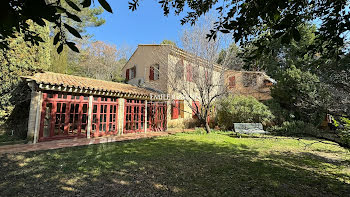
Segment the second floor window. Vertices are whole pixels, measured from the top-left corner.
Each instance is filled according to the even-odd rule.
[[[230,76],[229,79],[229,85],[228,83],[229,88],[233,88],[237,85],[236,84],[235,76]]]
[[[186,80],[190,82],[193,80],[193,69],[191,64],[189,64],[186,69]]]
[[[257,74],[255,73],[244,73],[243,76],[243,83],[244,87],[253,87],[257,85]]]
[[[151,66],[150,67],[149,80],[158,80],[159,78],[159,68],[160,70],[159,64],[155,64]]]
[[[132,79],[136,77],[136,64],[135,66],[129,69],[126,69],[126,80],[128,80]]]
[[[184,75],[184,67],[183,60],[180,60],[176,63],[175,68],[175,72],[176,72],[175,74],[176,80],[183,81]]]

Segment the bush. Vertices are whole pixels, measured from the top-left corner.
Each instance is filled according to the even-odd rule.
[[[342,126],[341,130],[340,128],[339,130],[339,134],[338,134],[340,137],[341,143],[347,146],[348,147],[350,147],[350,119],[343,117],[340,118],[340,123]]]
[[[281,125],[286,121],[291,121],[294,117],[294,115],[289,111],[281,107],[281,105],[275,99],[272,99],[262,102],[267,106],[274,116],[274,118],[272,121],[272,125]]]
[[[298,70],[295,66],[291,66],[291,67],[281,72],[277,78],[277,84],[272,88],[271,92],[271,96],[284,108],[292,112],[295,116],[297,120],[303,120],[303,121],[312,123],[317,126],[322,120],[324,118],[324,114],[327,112],[326,107],[329,100],[329,94],[327,89],[323,83],[321,83],[319,77],[307,71]]]
[[[261,123],[265,125],[270,122],[274,117],[269,108],[262,103],[258,101],[258,100],[251,96],[245,97],[247,96],[229,96],[225,97],[218,101],[217,108],[217,118],[219,126],[225,129],[233,129],[233,123]]]
[[[270,128],[269,131],[270,132],[278,135],[287,136],[317,136],[320,131],[312,124],[301,121],[290,121],[292,122],[286,121],[280,126],[275,126]]]

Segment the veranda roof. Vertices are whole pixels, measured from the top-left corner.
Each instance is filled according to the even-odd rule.
[[[148,98],[152,94],[157,94],[158,92],[143,88],[127,84],[120,83],[89,78],[58,73],[46,72],[41,73],[37,73],[33,76],[27,76],[21,77],[29,81],[33,81],[37,84],[39,89],[48,90],[60,91],[67,92],[75,92],[93,94],[102,95],[132,97]]]

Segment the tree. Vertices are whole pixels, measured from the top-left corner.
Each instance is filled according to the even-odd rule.
[[[297,28],[301,23],[318,21],[319,25],[317,32],[318,37],[314,49],[321,50],[324,46],[329,53],[325,54],[329,57],[335,56],[339,57],[344,53],[343,49],[346,44],[346,36],[344,36],[349,30],[349,21],[350,15],[346,0],[339,0],[335,1],[327,0],[322,1],[292,0],[281,0],[277,2],[273,0],[248,0],[226,1],[211,0],[205,1],[175,0],[158,0],[165,15],[168,15],[171,11],[178,15],[188,9],[187,14],[181,21],[182,24],[189,23],[193,24],[203,15],[215,8],[218,13],[218,18],[211,32],[208,36],[215,39],[218,32],[227,33],[232,33],[236,43],[243,43],[251,39],[255,39],[258,35],[263,35],[257,43],[257,51],[261,53],[270,49],[265,47],[266,42],[274,38],[281,38],[284,44],[288,44],[292,39],[299,41],[300,37],[300,33]],[[62,23],[62,15],[81,23],[80,18],[75,15],[70,13],[62,7],[59,0],[54,0],[48,1],[44,0],[28,1],[6,0],[8,1],[1,1],[0,8],[0,22],[1,26],[0,30],[0,40],[11,36],[20,30],[26,33],[26,40],[36,43],[40,41],[40,36],[29,30],[25,23],[26,20],[31,19],[39,25],[43,25],[42,19],[45,19],[55,24],[55,28],[58,30],[57,39],[62,44],[66,44],[72,49],[76,50],[74,43],[69,42],[64,36],[63,29],[66,29],[76,37],[80,37],[79,33],[73,28]],[[140,0],[133,0],[129,2],[129,9],[135,11],[140,4]],[[107,11],[113,12],[106,0],[98,0],[102,7]],[[89,7],[93,1],[89,0],[83,0],[81,4],[85,7]],[[79,11],[79,8],[70,0],[65,1],[75,10]],[[2,41],[0,46],[2,48],[7,46],[6,42]],[[58,47],[59,52],[64,45]]]
[[[244,47],[242,55],[245,62],[244,68],[248,70],[263,70],[267,72],[270,76],[275,77],[282,71],[288,68],[292,65],[302,70],[315,72],[322,63],[319,54],[312,54],[309,47],[315,44],[316,34],[315,36],[316,29],[316,25],[307,24],[303,24],[296,28],[300,33],[300,37],[301,37],[299,41],[292,40],[289,45],[282,45],[282,38],[275,38],[271,40],[266,46],[266,47],[270,49],[270,53],[258,54],[256,52],[257,48],[255,45],[256,40],[254,40],[249,43]]]
[[[82,50],[80,59],[79,63],[75,69],[79,71],[78,73],[71,73],[83,76],[98,79],[112,81],[124,81],[121,77],[121,68],[124,66],[126,58],[127,50],[126,48],[117,49],[115,45],[108,44],[101,41],[96,41],[84,46],[82,46]]]
[[[282,107],[285,108],[294,113],[295,119],[316,124],[319,124],[321,120],[327,112],[327,105],[329,101],[329,95],[325,86],[320,80],[318,76],[309,72],[298,69],[294,66],[290,66],[292,67],[281,72],[278,79],[278,83],[272,88],[271,93],[272,97],[281,104]]]
[[[237,70],[242,70],[244,64],[243,60],[239,57],[239,55],[241,52],[238,46],[234,43],[233,43],[226,49],[222,49],[219,54],[218,58],[217,63],[220,64],[224,63],[226,61],[227,67],[230,69]],[[226,60],[224,59],[226,58]]]
[[[32,20],[34,23],[43,27],[47,25],[44,20],[51,22],[55,26],[53,26],[57,33],[54,38],[54,45],[60,43],[56,50],[60,53],[63,49],[63,46],[66,45],[74,51],[79,52],[74,42],[68,40],[66,32],[68,32],[75,37],[81,38],[81,36],[77,29],[65,22],[65,18],[70,19],[82,25],[82,20],[75,14],[66,9],[62,4],[66,4],[77,12],[82,12],[81,8],[71,0],[65,0],[64,3],[60,0],[27,0],[23,1],[11,0],[0,1],[0,49],[8,49],[9,44],[6,38],[12,37],[16,35],[16,32],[23,32],[24,40],[37,45],[45,40],[40,35],[31,29],[27,23],[27,20]],[[107,11],[112,13],[112,10],[106,0],[98,0],[101,6]],[[91,6],[92,0],[85,0],[80,3],[84,8]]]
[[[103,12],[103,8],[99,6],[91,8],[89,7],[84,8],[82,5],[80,5],[78,0],[71,0],[78,6],[81,11],[79,12],[70,7],[65,1],[62,1],[62,6],[66,9],[71,13],[76,14],[79,18],[83,19],[82,22],[77,22],[69,18],[63,18],[63,21],[74,28],[80,33],[82,34],[82,39],[76,39],[73,37],[69,38],[76,42],[78,46],[81,45],[87,44],[93,35],[86,34],[86,27],[97,27],[102,25],[105,23],[105,19],[100,16]],[[51,63],[49,71],[60,73],[67,73],[72,70],[77,68],[76,65],[80,62],[78,62],[80,54],[72,51],[66,46],[64,46],[61,53],[57,53],[58,46],[51,46]],[[51,42],[54,42],[54,37],[52,35]],[[51,32],[54,36],[57,32]]]
[[[9,49],[6,50],[0,49],[0,95],[1,93],[0,102],[0,124],[7,122],[11,129],[15,131],[15,135],[17,131],[24,133],[26,121],[24,116],[29,114],[24,112],[29,109],[30,93],[27,85],[19,78],[22,76],[27,76],[39,71],[47,70],[50,63],[50,53],[49,32],[48,26],[43,27],[36,25],[32,21],[27,21],[30,31],[38,32],[45,42],[41,42],[39,46],[33,46],[28,42],[26,42],[23,33],[18,33],[15,38],[9,38],[5,41],[9,43]]]
[[[64,46],[62,51],[59,55],[57,52],[57,47],[53,45],[51,45],[50,50],[50,59],[51,59],[49,68],[48,70],[52,72],[59,73],[67,73],[68,65],[68,48],[65,46]]]
[[[328,113],[330,113],[337,116],[344,115],[350,116],[350,102],[348,96],[350,92],[350,84],[348,83],[350,75],[350,71],[349,54],[345,55],[339,60],[335,58],[324,57],[320,54],[313,54],[310,50],[310,46],[314,45],[317,37],[316,32],[317,29],[315,25],[307,24],[303,24],[298,27],[298,29],[301,34],[301,38],[298,42],[293,39],[289,45],[281,45],[281,38],[276,38],[270,41],[268,47],[272,50],[269,54],[257,55],[255,52],[254,44],[247,45],[244,49],[245,68],[251,70],[264,70],[271,76],[276,79],[281,79],[281,73],[286,70],[294,66],[304,72],[310,73],[318,78],[320,82],[326,86],[333,102],[329,102],[327,107]],[[326,51],[326,47],[322,50]]]
[[[189,23],[193,24],[203,15],[215,8],[218,13],[218,17],[214,27],[208,36],[215,39],[218,32],[227,33],[231,33],[236,42],[244,43],[260,36],[258,41],[256,42],[257,52],[262,53],[270,51],[270,49],[265,47],[267,43],[273,38],[281,38],[283,44],[288,44],[293,40],[300,41],[300,33],[297,27],[306,22],[313,22],[318,21],[319,27],[317,30],[317,41],[313,48],[316,50],[321,50],[325,47],[328,51],[327,56],[330,57],[335,55],[339,57],[344,51],[342,50],[346,43],[344,35],[349,31],[349,22],[350,14],[347,8],[348,1],[344,0],[334,1],[327,0],[323,1],[292,0],[282,0],[278,1],[270,0],[253,0],[221,1],[214,0],[204,1],[174,0],[159,1],[165,15],[168,15],[171,11],[178,15],[188,8],[187,15],[181,21],[182,24]],[[134,0],[130,3],[130,9],[136,10],[139,5],[140,0]]]

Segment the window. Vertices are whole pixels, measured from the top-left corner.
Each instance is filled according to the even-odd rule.
[[[130,69],[130,79],[132,79],[136,77],[136,65]]]
[[[229,78],[229,82],[228,87],[230,88],[234,88],[236,84],[235,77],[236,76],[232,76],[230,77]]]
[[[154,80],[158,80],[159,78],[159,68],[160,70],[159,64],[157,64],[150,66],[149,80],[151,81]]]
[[[175,77],[176,75],[176,80],[183,81],[184,75],[184,67],[183,60],[180,60],[176,63],[175,68],[175,72],[176,70]]]
[[[126,70],[126,80],[128,80],[132,79],[136,77],[136,64],[135,66],[131,68]]]
[[[192,77],[194,80],[198,80],[200,77],[199,67],[194,67],[196,68],[192,68]]]
[[[193,70],[192,65],[189,64],[187,67],[186,78],[187,81],[191,82],[193,78]]]
[[[159,64],[155,64],[157,65],[154,65],[154,69],[155,67],[154,72],[154,80],[158,80],[159,78]]]
[[[253,87],[257,85],[257,74],[255,73],[244,73],[243,76],[243,83],[244,87]]]

